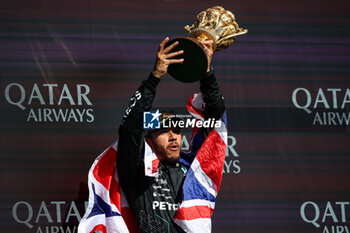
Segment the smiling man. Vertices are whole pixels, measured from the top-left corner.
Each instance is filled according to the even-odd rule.
[[[176,212],[182,199],[182,187],[189,165],[182,157],[181,146],[181,133],[179,128],[164,128],[148,131],[143,130],[143,113],[150,110],[156,93],[157,86],[161,79],[167,72],[169,64],[183,63],[183,59],[175,59],[184,51],[171,52],[179,44],[176,42],[165,48],[165,44],[170,40],[167,38],[162,41],[159,47],[153,71],[132,97],[119,129],[119,137],[117,163],[119,181],[141,232],[154,233],[179,232],[184,232],[173,220]],[[200,89],[205,105],[203,114],[205,119],[220,119],[225,110],[223,98],[215,77],[210,67],[213,51],[213,41],[205,41],[203,44],[205,48],[208,61],[208,65],[207,72],[200,81]],[[159,160],[159,164],[157,170],[157,176],[154,177],[145,175],[145,164],[143,158],[146,150],[152,150]],[[203,140],[207,137],[211,129],[206,129],[202,128],[200,133]],[[167,120],[162,115],[160,120]]]

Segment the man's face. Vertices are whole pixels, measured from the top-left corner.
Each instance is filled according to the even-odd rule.
[[[160,161],[173,164],[179,161],[179,158],[181,146],[181,142],[182,138],[181,136],[180,129],[176,128],[171,128],[169,129],[164,129],[156,130],[151,132],[149,137],[146,140],[153,150]]]

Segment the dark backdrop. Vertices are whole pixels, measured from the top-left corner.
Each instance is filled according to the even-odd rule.
[[[350,114],[350,33],[349,2],[344,0],[328,1],[247,0],[217,1],[152,0],[148,1],[120,0],[57,1],[47,0],[5,0],[0,3],[0,82],[1,98],[0,131],[0,218],[1,232],[76,232],[77,223],[83,213],[88,194],[86,186],[88,169],[97,155],[116,140],[120,121],[130,97],[152,69],[156,50],[159,44],[166,36],[172,37],[188,35],[182,27],[193,22],[197,13],[211,6],[220,5],[234,12],[241,27],[249,29],[248,34],[238,37],[233,46],[214,55],[213,65],[226,102],[228,115],[229,142],[222,184],[213,218],[213,233],[236,232],[302,233],[323,232],[341,233],[349,232],[350,200],[350,136],[349,132]],[[173,108],[179,111],[183,110],[187,99],[198,90],[198,83],[190,84],[180,83],[167,76],[159,86],[154,108]]]

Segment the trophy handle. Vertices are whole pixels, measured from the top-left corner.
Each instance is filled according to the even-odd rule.
[[[222,39],[231,38],[235,38],[237,36],[242,35],[247,33],[248,31],[249,30],[245,29],[241,31],[230,35]]]

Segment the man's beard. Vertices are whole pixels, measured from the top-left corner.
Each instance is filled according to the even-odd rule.
[[[179,162],[180,158],[180,156],[176,156],[178,157],[169,157],[165,158],[162,162],[168,164],[173,165]]]

